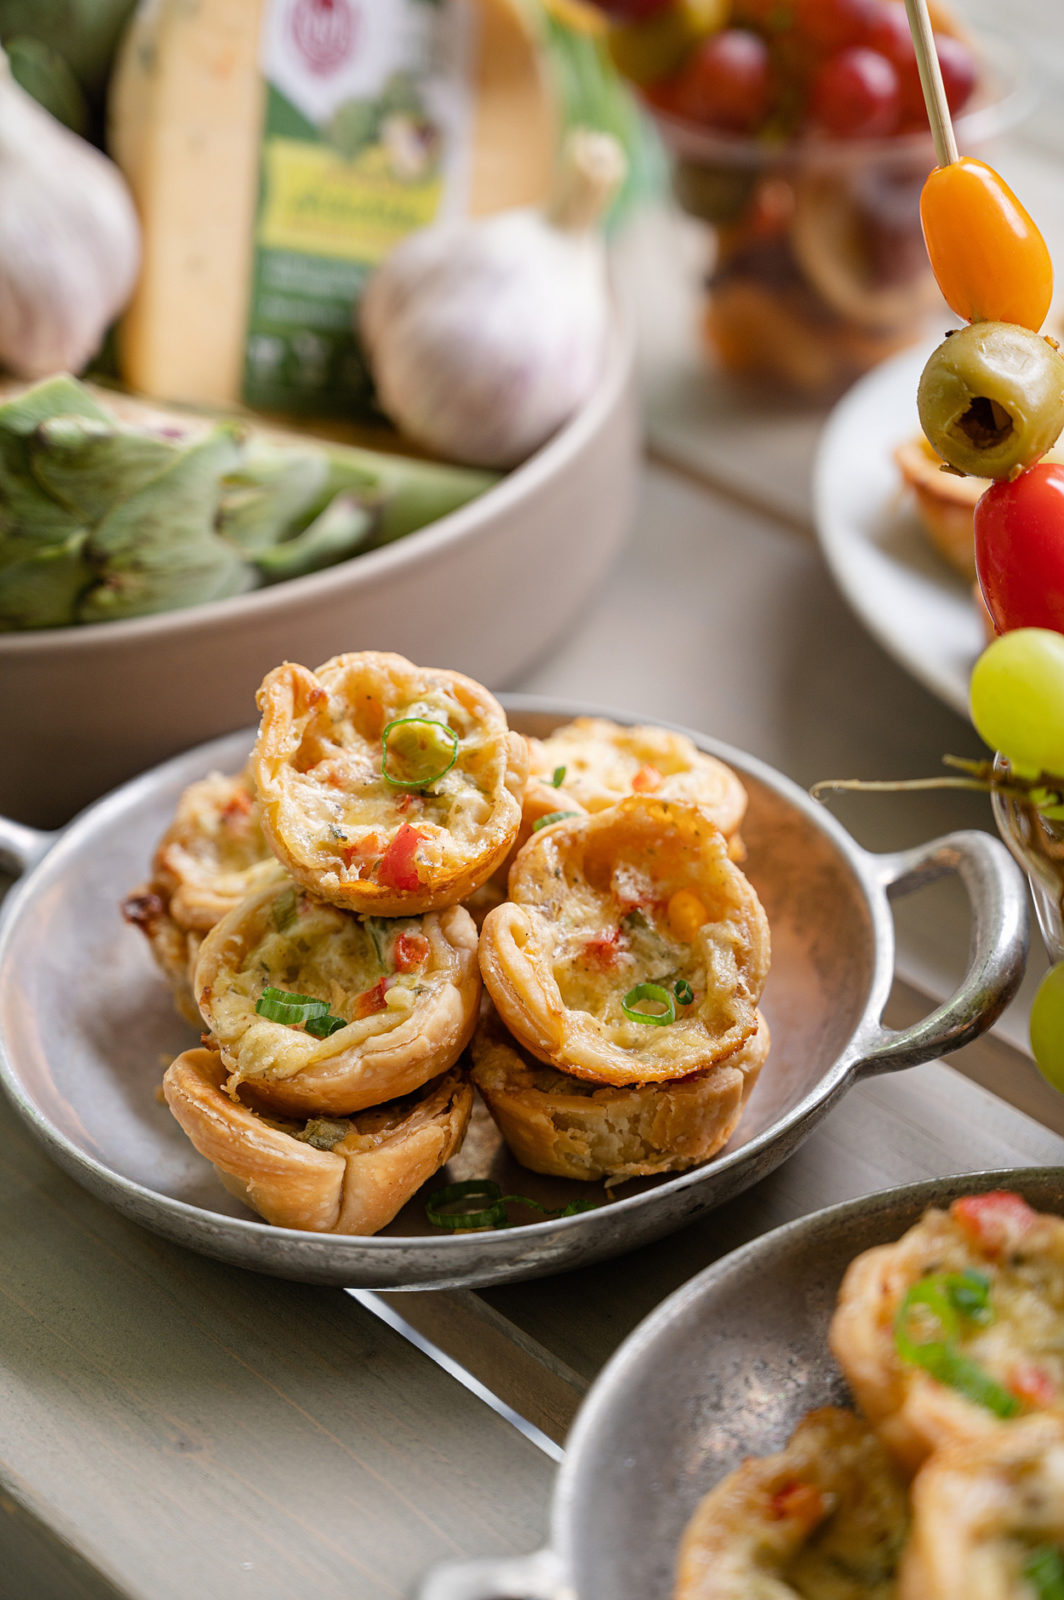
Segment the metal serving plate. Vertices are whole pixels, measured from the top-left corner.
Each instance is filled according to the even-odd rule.
[[[715,1161],[679,1176],[631,1181],[613,1190],[529,1174],[512,1162],[485,1113],[477,1119],[462,1151],[437,1182],[486,1175],[559,1209],[578,1196],[598,1201],[595,1211],[495,1232],[441,1236],[428,1225],[420,1196],[381,1234],[368,1239],[296,1232],[258,1221],[223,1189],[212,1168],[194,1151],[159,1099],[161,1070],[196,1037],[176,1015],[142,938],[120,920],[117,902],[144,877],[151,854],[185,786],[212,770],[236,771],[246,758],[252,735],[242,732],[200,747],[120,787],[55,836],[0,823],[0,864],[34,868],[8,898],[0,934],[0,1076],[18,1111],[64,1169],[127,1216],[171,1239],[234,1264],[306,1281],[378,1288],[437,1288],[513,1281],[588,1263],[659,1238],[755,1182],[784,1160],[842,1092],[864,1074],[908,1066],[958,1048],[989,1026],[1012,996],[1022,972],[1028,935],[1023,877],[998,840],[968,831],[899,854],[870,855],[798,787],[756,759],[692,733],[698,746],[735,766],[749,790],[747,870],[761,897],[772,929],[773,964],[763,1003],[772,1031],[772,1051],[735,1137]],[[929,1017],[900,1034],[879,1023],[893,978],[894,938],[888,895],[914,889],[946,872],[959,873],[973,906],[970,970],[957,993]],[[540,735],[577,714],[624,715],[512,696],[504,701],[514,726]]]
[[[417,1600],[494,1600],[505,1595],[535,1600],[670,1600],[677,1549],[687,1521],[703,1494],[748,1456],[768,1455],[780,1449],[801,1417],[820,1405],[853,1403],[827,1347],[827,1331],[844,1270],[860,1251],[898,1238],[931,1205],[945,1205],[959,1195],[996,1188],[1017,1189],[1037,1210],[1064,1211],[1064,1171],[1023,1168],[922,1182],[850,1201],[782,1226],[728,1255],[675,1292],[635,1329],[603,1370],[582,1406],[568,1443],[554,1496],[550,1547],[523,1558],[469,1562],[436,1568],[423,1583]]]

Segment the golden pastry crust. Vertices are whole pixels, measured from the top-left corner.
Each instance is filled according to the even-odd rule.
[[[202,938],[200,934],[180,927],[169,914],[166,898],[149,882],[135,890],[122,901],[121,910],[124,919],[145,934],[156,963],[169,982],[175,1006],[183,1018],[197,1028],[202,1025],[192,986],[192,977]]]
[[[371,1235],[387,1224],[419,1188],[458,1150],[465,1133],[473,1101],[472,1090],[459,1071],[452,1071],[409,1096],[338,1122],[318,1117],[307,1123],[278,1121],[229,1096],[225,1090],[226,1068],[215,1051],[195,1048],[178,1057],[164,1075],[163,1088],[169,1108],[199,1153],[215,1166],[225,1187],[273,1225],[334,1234]]]
[[[205,939],[196,966],[194,985],[200,1011],[231,1075],[230,1087],[244,1081],[254,1086],[256,1101],[293,1115],[343,1115],[405,1095],[453,1065],[475,1027],[480,991],[475,924],[461,906],[416,918],[378,919],[361,917],[313,897],[288,879],[260,891],[227,916]],[[255,1006],[266,986],[327,1001],[331,1012],[348,1025],[319,1040],[303,1029],[256,1014]]]
[[[958,1319],[958,1350],[1027,1411],[1059,1406],[1064,1396],[1064,1348],[1059,1337],[1064,1311],[1064,1218],[1034,1213],[1018,1195],[994,1192],[961,1198],[945,1212],[933,1208],[897,1242],[868,1250],[853,1261],[845,1274],[830,1332],[830,1346],[860,1405],[902,1467],[914,1472],[931,1452],[957,1441],[975,1443],[1012,1424],[899,1355],[895,1341],[895,1321],[907,1291],[929,1274],[979,1272],[989,1284],[990,1320]],[[942,1337],[935,1324],[917,1335],[918,1342]]]
[[[249,772],[231,777],[215,773],[189,786],[181,796],[174,819],[157,848],[152,867],[153,887],[166,898],[169,915],[180,927],[205,933],[244,899],[281,875],[281,870],[265,838]]]
[[[588,1181],[605,1178],[615,1183],[636,1176],[684,1170],[711,1158],[731,1137],[769,1051],[769,1029],[762,1016],[753,1036],[725,1061],[703,1073],[660,1084],[601,1087],[540,1063],[511,1038],[492,1009],[485,1007],[472,1043],[473,1079],[511,1151],[524,1166],[541,1173]]]
[[[520,800],[527,777],[527,742],[508,728],[501,706],[483,687],[461,674],[417,667],[395,654],[367,652],[334,657],[315,673],[289,662],[269,673],[257,694],[262,716],[253,762],[266,835],[293,877],[320,896],[351,910],[387,916],[409,915],[458,903],[486,881],[506,857],[520,827]],[[423,789],[397,787],[384,776],[385,760],[392,764],[391,776],[413,779],[442,769],[453,753],[454,765]],[[430,739],[429,750],[416,761],[410,752],[420,733]],[[382,741],[391,727],[386,757]]]
[[[922,525],[935,549],[954,570],[970,583],[976,577],[973,523],[975,505],[988,484],[988,480],[943,471],[944,463],[923,436],[919,435],[895,449],[894,459],[905,482],[913,494]]]
[[[125,920],[142,930],[149,943],[154,959],[167,978],[179,1013],[198,1028],[201,1021],[192,989],[192,975],[203,935],[249,894],[284,874],[265,841],[249,772],[231,777],[215,773],[189,786],[181,795],[172,823],[163,836],[153,858],[151,879],[127,896],[121,907]]]
[[[532,777],[549,780],[559,768],[564,768],[559,791],[588,811],[598,812],[635,793],[651,794],[660,799],[685,801],[700,805],[727,837],[740,828],[747,805],[747,794],[739,778],[726,764],[701,752],[687,736],[652,726],[623,726],[602,718],[580,717],[556,730],[547,740],[530,740]],[[568,809],[559,803],[551,809]]]
[[[536,833],[516,858],[509,877],[510,900],[487,915],[481,931],[480,967],[500,1017],[515,1036],[538,1059],[576,1076],[613,1084],[661,1082],[704,1071],[736,1052],[758,1027],[758,1006],[768,969],[769,934],[764,912],[751,885],[728,857],[727,840],[705,812],[693,805],[634,795],[599,813],[560,821]],[[689,1003],[675,1002],[676,1019],[664,1025],[635,1021],[624,1012],[625,995],[643,983],[692,990]]]
[[[1059,1551],[1064,1544],[1064,1415],[1047,1413],[1022,1419],[984,1439],[954,1445],[935,1454],[920,1471],[912,1487],[913,1531],[901,1565],[899,1600],[1025,1600],[1039,1591],[1024,1578],[1024,1567],[1039,1550]]]
[[[689,1521],[680,1548],[673,1600],[795,1600],[816,1595],[817,1600],[891,1600],[896,1593],[896,1571],[908,1524],[905,1494],[884,1450],[867,1424],[849,1411],[824,1407],[802,1419],[784,1450],[768,1458],[748,1460],[705,1495]]]

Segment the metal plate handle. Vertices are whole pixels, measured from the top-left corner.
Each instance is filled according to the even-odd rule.
[[[914,891],[951,872],[959,876],[967,892],[972,912],[972,932],[967,972],[954,994],[919,1022],[899,1032],[879,1026],[859,1065],[861,1075],[896,1070],[939,1057],[972,1041],[995,1021],[1015,994],[1023,974],[1029,943],[1028,903],[1025,880],[1004,846],[990,835],[973,829],[951,834],[911,850],[872,857],[881,884],[891,897]]]
[[[577,1600],[573,1590],[563,1581],[556,1556],[548,1547],[522,1557],[477,1559],[459,1563],[445,1563],[431,1569],[416,1591],[416,1600]]]
[[[0,815],[0,870],[18,876],[32,868],[48,851],[60,836],[60,830],[52,832],[35,829]]]

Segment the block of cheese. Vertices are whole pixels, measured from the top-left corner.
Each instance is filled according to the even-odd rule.
[[[442,215],[485,212],[543,201],[550,186],[560,118],[530,12],[515,0],[141,0],[125,37],[112,80],[108,114],[108,148],[129,181],[143,224],[143,266],[137,291],[118,331],[122,376],[136,390],[165,399],[214,404],[241,402],[311,415],[371,415],[368,378],[354,336],[350,312],[365,275],[402,233]]]

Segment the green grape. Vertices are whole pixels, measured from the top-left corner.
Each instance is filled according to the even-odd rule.
[[[1007,632],[994,641],[977,660],[970,681],[971,717],[981,737],[1020,770],[1036,773],[1064,774],[1064,635],[1047,629],[1025,628]]]
[[[1031,1008],[1029,1028],[1032,1052],[1041,1073],[1055,1089],[1064,1093],[1064,961],[1051,968],[1040,984]]]

